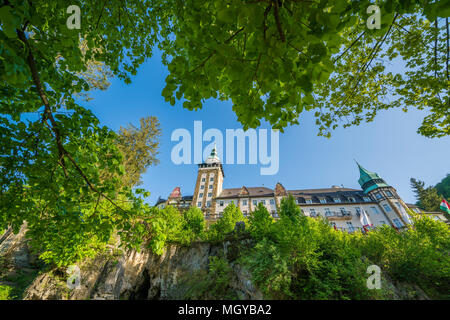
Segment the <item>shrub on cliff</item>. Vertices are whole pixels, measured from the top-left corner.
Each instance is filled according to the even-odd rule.
[[[260,202],[257,209],[252,212],[249,218],[249,231],[253,238],[257,239],[261,239],[270,234],[271,227],[274,222],[273,218],[270,214],[265,206]]]
[[[207,233],[206,238],[210,240],[224,240],[225,236],[233,232],[235,228],[236,223],[242,221],[247,222],[245,218],[239,208],[234,205],[234,203],[230,203],[223,211],[223,215],[218,221],[211,225]]]

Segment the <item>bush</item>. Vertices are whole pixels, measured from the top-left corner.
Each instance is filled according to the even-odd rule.
[[[365,272],[369,263],[361,259],[360,251],[351,242],[352,235],[333,230],[326,221],[314,219],[302,215],[301,211],[291,197],[282,200],[279,220],[271,225],[268,237],[259,241],[254,248],[250,249],[242,261],[252,273],[253,280],[268,298],[277,299],[365,299],[373,297],[374,293],[367,289],[366,284],[367,276]]]
[[[212,240],[224,240],[225,236],[233,232],[235,228],[236,223],[242,221],[246,222],[246,220],[239,208],[234,205],[234,203],[230,203],[224,210],[223,215],[218,221],[211,225],[208,231],[207,239]]]
[[[153,252],[159,255],[163,254],[166,244],[172,242],[181,242],[182,236],[182,231],[184,220],[180,212],[175,208],[171,206],[168,206],[161,210],[156,208],[152,209],[150,220],[149,218],[151,232],[149,245]]]
[[[0,300],[13,300],[13,297],[11,296],[12,288],[9,286],[4,285],[0,285]]]
[[[273,222],[274,224],[274,219],[270,214],[265,206],[260,202],[256,210],[252,212],[249,218],[249,231],[252,236],[256,239],[261,239],[269,235]]]
[[[205,229],[206,224],[203,213],[199,208],[195,207],[191,207],[190,209],[183,214],[183,236],[182,238],[189,242],[197,239],[202,236]]]
[[[414,225],[403,232],[397,232],[393,228],[387,227],[381,228],[375,232],[371,232],[366,236],[359,239],[355,242],[363,254],[375,263],[381,266],[396,280],[419,285],[426,293],[432,297],[442,299],[448,299],[450,290],[450,231],[447,225],[441,222],[432,219],[426,216],[417,216],[413,218]]]
[[[233,299],[237,299],[237,296],[231,287],[231,285],[233,274],[232,268],[225,258],[214,256],[209,256],[209,267],[208,272],[201,270],[195,273],[185,280],[184,285],[189,288],[185,294],[184,299],[196,299],[219,300],[224,299],[228,300]]]

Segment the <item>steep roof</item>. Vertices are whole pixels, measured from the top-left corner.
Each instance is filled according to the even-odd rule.
[[[358,166],[360,173],[360,177],[358,181],[364,192],[364,193],[368,193],[368,192],[380,187],[388,187],[387,183],[380,177],[377,173],[371,172],[362,167],[358,162],[356,162]]]
[[[355,189],[349,188],[333,187],[331,188],[307,189],[287,190],[287,194],[288,193],[294,196],[309,198],[315,196],[320,197],[324,197],[328,196],[332,197],[341,196],[350,196],[361,197],[364,195],[362,190]],[[245,197],[271,197],[275,196],[274,190],[269,188],[263,187],[247,187],[248,193]],[[242,188],[229,188],[223,190],[217,198],[236,198],[243,194],[241,192]]]
[[[274,191],[272,189],[264,187],[246,187],[246,190],[248,190],[248,196],[251,197],[257,197],[272,196],[274,195]],[[216,198],[233,198],[238,197],[242,189],[243,188],[229,188],[227,189],[223,189],[222,193]]]

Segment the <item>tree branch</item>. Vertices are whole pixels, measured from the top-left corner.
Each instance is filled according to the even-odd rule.
[[[101,192],[94,186],[92,184],[73,158],[65,149],[62,142],[62,137],[56,121],[53,116],[49,102],[43,88],[36,65],[32,50],[24,31],[16,29],[19,38],[24,44],[28,51],[27,58],[27,62],[30,69],[33,81],[36,87],[41,100],[44,105],[43,121],[45,121],[55,136],[59,155],[59,161],[62,166],[66,176],[67,177],[66,165],[63,157],[67,157],[85,181],[91,190],[105,198],[117,208],[125,212],[126,211],[116,204],[108,197]],[[48,124],[47,119],[51,122],[51,126]]]
[[[285,42],[286,40],[282,27],[279,15],[279,5],[277,0],[275,0],[274,2],[273,0],[274,6],[274,15],[276,23],[277,28],[282,42]]]

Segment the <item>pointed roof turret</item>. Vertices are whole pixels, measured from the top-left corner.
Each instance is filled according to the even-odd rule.
[[[209,164],[214,163],[219,163],[221,162],[219,156],[218,158],[216,145],[214,142],[214,147],[212,148],[210,156],[206,159],[205,163]]]
[[[358,166],[360,174],[360,177],[358,181],[364,192],[365,193],[367,193],[377,188],[382,187],[388,187],[387,183],[380,177],[377,173],[371,172],[364,168],[355,160],[355,161]]]

